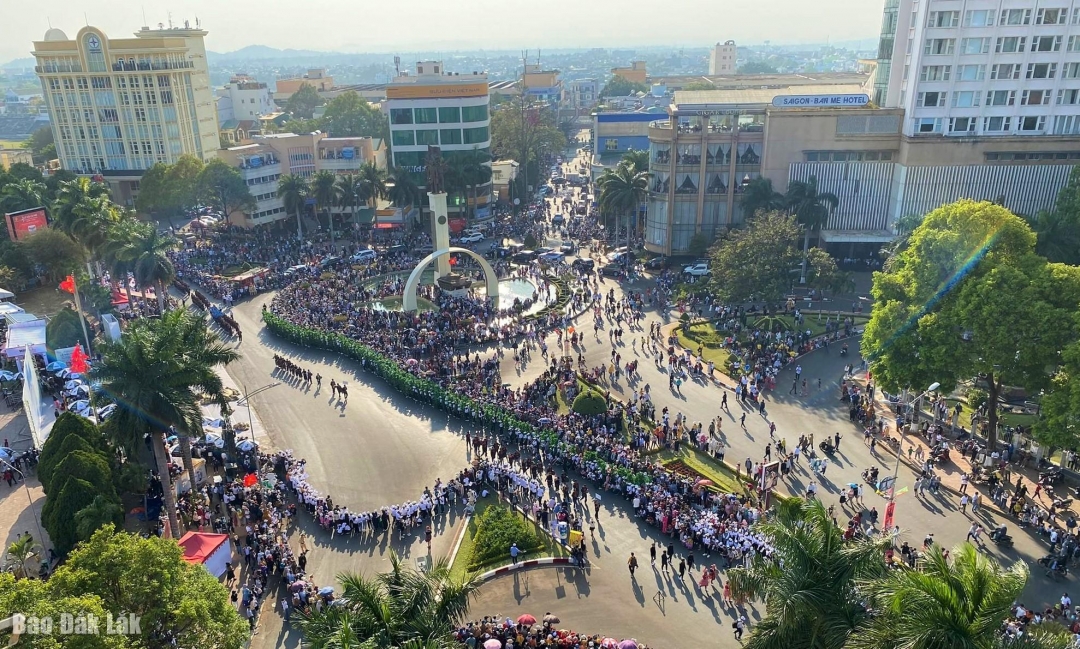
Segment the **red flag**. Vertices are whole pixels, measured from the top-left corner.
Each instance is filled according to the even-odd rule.
[[[895,502],[890,502],[886,505],[884,520],[883,529],[891,533],[894,524]]]
[[[88,371],[88,367],[87,363],[88,357],[83,351],[81,347],[81,343],[77,343],[72,353],[70,367],[70,371],[77,373],[85,373]]]
[[[75,280],[73,275],[68,275],[59,285],[59,289],[64,291],[70,293],[74,294],[75,290]]]
[[[255,485],[258,481],[256,476],[253,472],[248,474],[243,477],[243,486],[248,487]]]

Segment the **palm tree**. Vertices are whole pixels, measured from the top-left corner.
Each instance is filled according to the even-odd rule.
[[[165,438],[173,428],[182,440],[201,434],[202,415],[200,396],[207,393],[214,401],[225,400],[221,379],[214,369],[235,360],[240,356],[206,328],[206,321],[192,312],[178,309],[164,314],[160,319],[142,319],[134,321],[120,341],[101,346],[102,360],[91,369],[92,380],[100,381],[102,391],[114,399],[119,408],[111,419],[117,420],[112,429],[123,433],[120,442],[130,458],[138,453],[139,438],[145,433],[151,434],[158,471],[162,484],[171,534],[179,536],[180,530],[175,498],[169,472]],[[192,469],[185,456],[186,469]]]
[[[328,218],[331,238],[333,244],[334,233],[333,228],[333,216],[330,210],[339,200],[339,188],[337,176],[331,170],[320,170],[313,175],[310,184],[310,194],[316,201],[316,211],[321,207]]]
[[[360,199],[370,206],[375,207],[378,199],[387,197],[387,173],[385,169],[378,167],[374,161],[363,164],[359,169],[357,175],[357,188]]]
[[[127,280],[127,274],[134,271],[134,264],[127,257],[124,251],[131,244],[136,232],[142,224],[135,219],[122,216],[118,221],[112,224],[101,250],[102,261],[108,269],[113,283],[122,285],[128,304],[132,305],[130,286]]]
[[[70,217],[64,224],[67,228],[66,233],[79,243],[90,253],[91,257],[98,257],[102,248],[108,239],[108,230],[119,218],[117,209],[107,197],[89,197],[72,206],[69,213]]]
[[[343,175],[337,177],[336,201],[336,205],[346,211],[349,215],[351,220],[355,220],[356,208],[360,205],[356,193],[356,176],[352,173]]]
[[[14,573],[16,578],[27,576],[25,566],[26,562],[39,556],[42,548],[29,533],[25,533],[9,545],[6,552],[7,554],[5,569],[9,570]]]
[[[61,182],[58,189],[52,214],[54,220],[62,231],[71,234],[72,230],[72,224],[77,219],[73,211],[76,206],[87,200],[109,197],[109,187],[103,183],[94,182],[86,177],[79,177],[72,180]]]
[[[474,219],[476,215],[477,199],[476,188],[490,182],[492,175],[490,156],[476,148],[466,152],[457,160],[461,174],[461,178],[470,190],[473,209],[472,214]]]
[[[649,152],[646,150],[628,150],[623,156],[621,161],[628,163],[637,171],[643,171],[647,172],[649,169]]]
[[[0,210],[7,212],[12,212],[46,206],[47,186],[43,183],[24,178],[6,185],[0,195]]]
[[[1059,209],[1049,211],[1041,211],[1034,217],[1025,217],[1037,237],[1036,252],[1051,261],[1074,265],[1080,264],[1080,220],[1074,215]]]
[[[1011,606],[1021,595],[1028,577],[1027,567],[1021,560],[1005,569],[991,556],[980,552],[972,545],[965,543],[953,549],[950,557],[946,557],[940,546],[935,546],[928,554],[920,569],[893,571],[888,576],[863,584],[860,590],[868,596],[871,605],[877,612],[851,639],[849,645],[852,649],[990,649],[1001,645],[1001,623],[1009,617]]]
[[[852,637],[852,633],[867,615],[854,589],[858,580],[878,576],[885,571],[883,555],[891,540],[884,538],[847,541],[820,501],[793,498],[779,504],[775,517],[759,524],[761,532],[769,539],[775,551],[771,559],[757,554],[749,568],[738,568],[728,572],[733,594],[739,600],[748,597],[765,599],[767,614],[754,628],[744,645],[749,649],[840,649]]]
[[[301,218],[301,213],[308,195],[309,187],[303,177],[295,174],[288,174],[279,178],[278,189],[278,196],[282,198],[283,204],[286,210],[294,212],[297,220],[298,239],[303,240],[303,231]]]
[[[145,287],[152,285],[156,288],[159,312],[165,314],[165,296],[168,287],[176,277],[175,268],[167,253],[175,248],[178,242],[170,236],[163,235],[152,224],[143,224],[133,229],[130,240],[120,253],[125,261],[131,265],[137,283],[143,288],[145,297]]]
[[[639,207],[644,202],[647,195],[649,172],[639,171],[628,162],[622,161],[614,168],[606,171],[596,182],[600,192],[598,206],[604,214],[627,217],[627,245],[629,246],[631,222],[636,224]],[[617,238],[617,227],[615,235]]]
[[[412,207],[422,202],[422,192],[410,172],[400,167],[392,167],[388,173],[388,181],[387,198],[397,207]]]
[[[781,209],[784,203],[784,196],[774,190],[770,179],[760,177],[751,181],[742,191],[740,202],[742,206],[744,216],[747,220],[761,211],[771,211]]]
[[[392,552],[390,571],[370,579],[358,574],[341,574],[338,578],[342,588],[341,604],[301,617],[299,624],[307,644],[316,649],[369,646],[390,648],[403,647],[451,647],[451,634],[467,616],[470,602],[480,584],[475,575],[458,582],[449,577],[449,565],[445,559],[439,559],[427,573],[406,568],[396,553]]]
[[[835,194],[828,192],[818,192],[816,176],[811,176],[806,182],[796,181],[790,183],[785,198],[789,208],[804,229],[804,253],[801,271],[801,283],[805,283],[810,238],[811,232],[816,232],[821,230],[827,222],[831,211],[838,207],[839,199]]]

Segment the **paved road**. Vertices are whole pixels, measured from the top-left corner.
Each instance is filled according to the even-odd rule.
[[[307,459],[313,485],[351,508],[369,508],[413,498],[438,477],[449,478],[469,459],[463,442],[463,424],[403,397],[343,358],[286,344],[262,330],[258,313],[270,295],[236,306],[233,315],[249,335],[241,346],[242,359],[227,369],[241,384],[253,389],[277,379],[271,355],[278,352],[330,379],[349,383],[351,400],[346,405],[314,390],[289,383],[255,396],[253,402],[274,444]],[[627,507],[606,496],[595,539],[590,544],[593,566],[586,575],[547,568],[501,578],[484,586],[473,610],[476,615],[556,612],[571,628],[634,637],[654,645],[669,647],[673,636],[694,647],[719,640],[723,646],[736,646],[730,630],[730,614],[715,596],[700,594],[688,578],[686,584],[653,573],[645,560],[634,584],[625,567],[630,551],[647,558],[650,539],[661,540],[656,530],[627,517]],[[667,374],[629,344],[632,333],[620,348],[624,361],[640,357],[641,384],[649,383],[658,409],[667,406],[694,421],[707,422],[719,413],[724,418],[723,437],[729,445],[727,460],[760,459],[771,421],[777,424],[778,435],[793,443],[800,433],[814,433],[817,441],[838,431],[844,436],[836,463],[819,482],[826,504],[838,503],[839,485],[859,481],[862,469],[876,464],[884,474],[892,471],[892,457],[873,457],[838,399],[837,383],[847,360],[835,353],[816,352],[800,360],[809,389],[806,395],[787,395],[793,376],[791,370],[781,373],[777,392],[767,394],[767,419],[747,411],[745,429],[738,424],[742,412],[731,394],[729,412],[719,411],[721,387],[714,383],[686,382],[679,393],[667,389]],[[972,518],[959,512],[955,497],[945,493],[919,501],[909,492],[899,497],[896,518],[907,540],[917,544],[929,530],[947,547],[963,541]],[[384,567],[387,548],[344,548],[315,530],[318,544],[343,552],[313,552],[312,564],[317,583],[328,583],[339,570],[375,571]],[[1071,585],[1052,583],[1039,571],[1034,571],[1024,598],[1032,606],[1055,601]],[[1016,551],[987,550],[1003,560],[1035,558],[1045,553],[1045,544],[1009,525],[1017,542]],[[505,381],[522,384],[544,371],[540,357],[522,369],[507,354],[503,368]],[[295,634],[278,635],[276,619],[264,619],[256,647],[295,643]],[[586,357],[590,367],[607,362],[611,350],[604,333],[599,342],[588,340]],[[450,521],[435,538],[434,555],[448,554],[456,525]],[[803,493],[810,477],[801,469],[783,486],[792,493]],[[883,513],[885,499],[870,493],[865,501]],[[910,471],[901,467],[899,489],[914,481]],[[645,324],[671,321],[666,314],[650,313]],[[658,589],[668,594],[662,611],[652,600]],[[628,395],[626,381],[611,388],[618,397]],[[987,528],[995,519],[984,512],[979,518]],[[603,289],[615,286],[618,295],[623,288],[608,280]],[[425,550],[410,546],[409,554]],[[750,609],[751,623],[759,613]]]

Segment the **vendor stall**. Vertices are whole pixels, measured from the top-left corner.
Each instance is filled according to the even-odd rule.
[[[189,563],[203,565],[214,577],[219,578],[227,571],[227,564],[232,562],[232,550],[228,535],[193,532],[187,532],[178,542],[183,551],[183,559]]]

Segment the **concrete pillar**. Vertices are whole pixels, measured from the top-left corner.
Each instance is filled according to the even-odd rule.
[[[447,250],[450,246],[450,242],[447,212],[447,195],[444,191],[439,193],[428,193],[430,207],[432,211],[433,223],[433,246],[435,250]],[[446,253],[437,257],[435,274],[436,278],[445,276],[451,273],[450,254]]]

